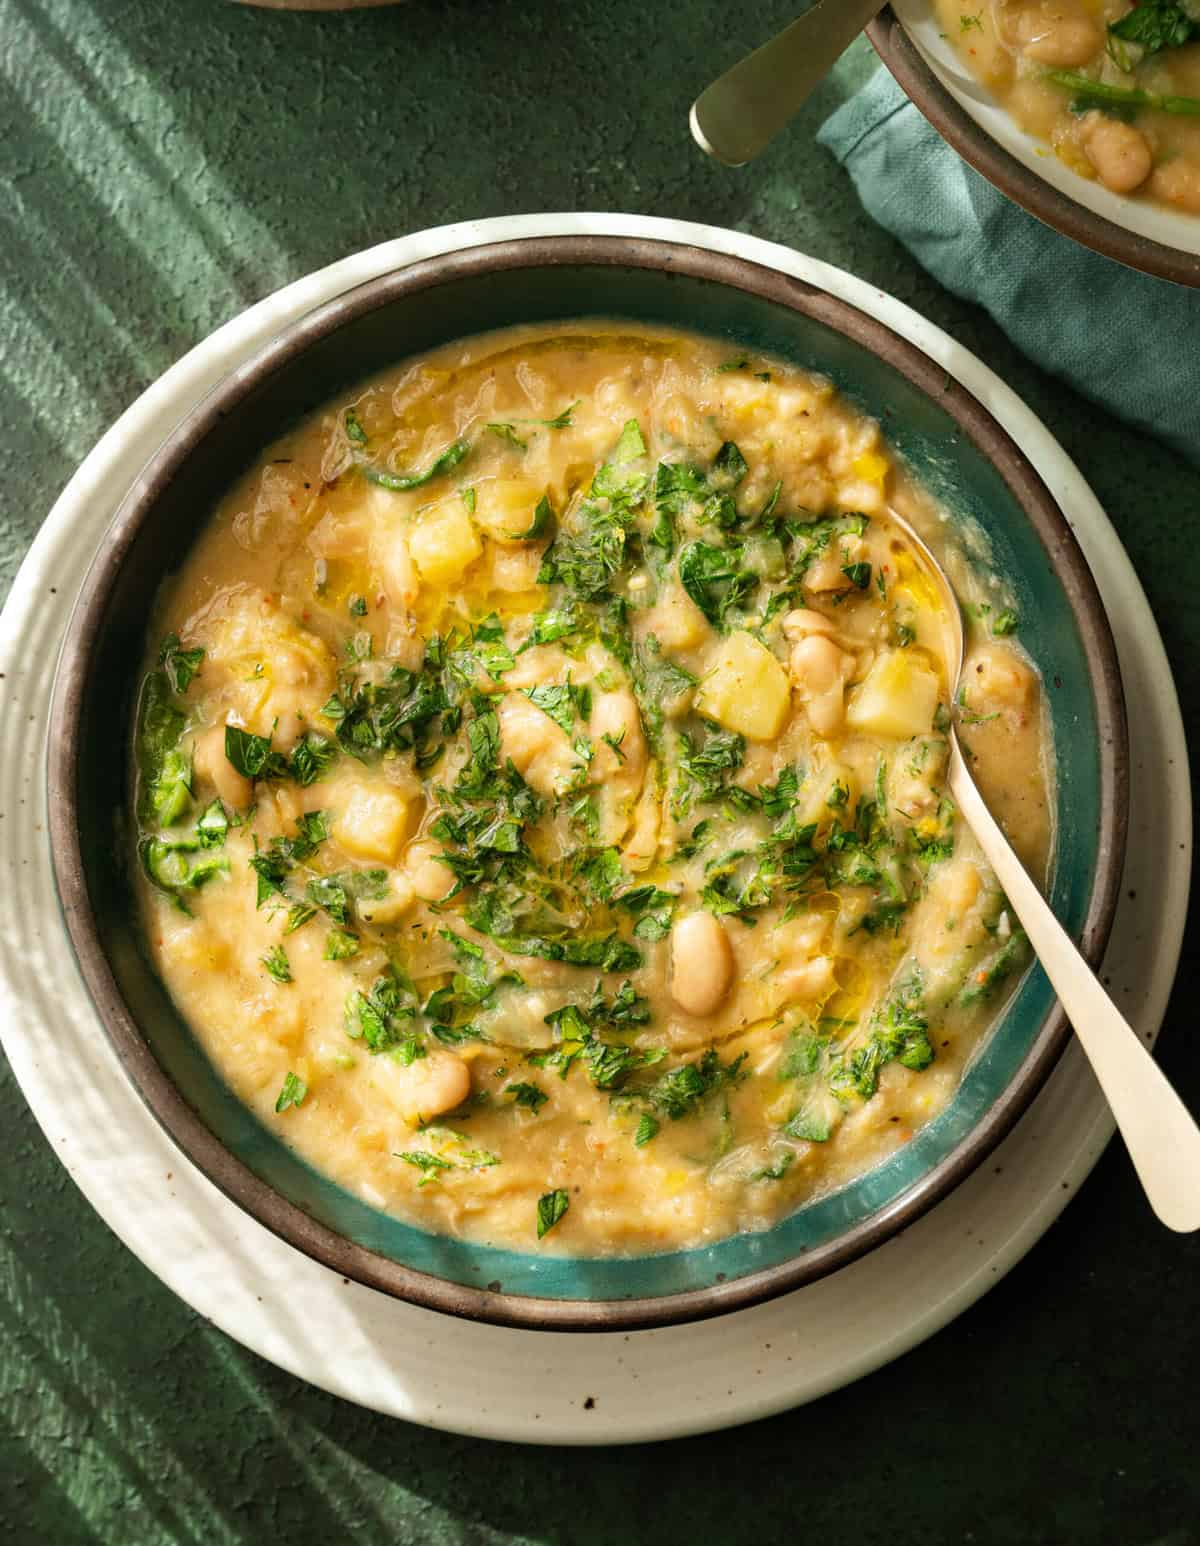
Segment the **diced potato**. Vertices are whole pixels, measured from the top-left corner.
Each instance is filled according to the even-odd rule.
[[[714,667],[701,683],[695,705],[698,711],[728,729],[755,741],[769,741],[777,738],[790,708],[790,687],[787,673],[772,653],[748,632],[737,630],[724,641],[718,653]]]
[[[337,815],[331,825],[332,834],[336,842],[350,855],[389,864],[394,862],[405,837],[408,819],[408,803],[402,795],[388,787],[373,787],[361,785],[353,790],[346,805]]]
[[[861,684],[850,696],[846,710],[846,723],[853,731],[905,740],[928,734],[931,729],[939,695],[938,679],[931,669],[907,652],[890,650],[879,657]]]
[[[711,627],[701,611],[680,586],[673,585],[664,589],[654,607],[644,614],[647,630],[655,635],[662,646],[667,649],[683,650],[693,648],[703,643],[712,633]]]
[[[490,536],[498,542],[513,542],[530,527],[543,490],[526,479],[492,479],[476,485],[475,521]]]
[[[460,497],[456,494],[440,502],[422,515],[409,534],[408,549],[423,581],[434,585],[444,585],[458,579],[482,552],[482,541]]]

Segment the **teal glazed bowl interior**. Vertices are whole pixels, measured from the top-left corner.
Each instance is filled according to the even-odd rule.
[[[51,838],[60,900],[82,970],[109,1036],[143,1099],[181,1148],[224,1192],[282,1238],[346,1276],[429,1308],[509,1325],[554,1329],[624,1330],[716,1315],[800,1286],[873,1249],[944,1196],[986,1156],[1033,1098],[1070,1034],[1041,969],[1028,972],[944,1112],[888,1161],[767,1230],[672,1254],[592,1259],[498,1249],[426,1233],[364,1203],[307,1165],[243,1106],[221,1080],[154,973],[141,944],[123,834],[135,693],[149,614],[162,581],[177,568],[223,493],[266,445],[297,419],[370,374],[454,339],[510,325],[599,316],[692,329],[824,374],[871,416],[955,520],[978,523],[1019,603],[1023,643],[1044,676],[1057,760],[1057,831],[1052,906],[1094,964],[1102,954],[1115,907],[1125,840],[1127,751],[1119,670],[1100,598],[1066,521],[1023,454],[983,407],[926,355],[860,311],[782,273],[696,247],[616,238],[559,237],[481,246],[386,274],[301,319],[230,377],[181,423],[135,484],[107,534],[73,615],[55,689],[49,748]]]

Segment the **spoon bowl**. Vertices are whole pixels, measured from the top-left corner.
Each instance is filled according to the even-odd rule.
[[[742,166],[755,158],[798,111],[844,51],[882,9],[887,0],[817,0],[802,16],[711,84],[693,104],[689,121],[694,139],[707,154],[729,166]]]

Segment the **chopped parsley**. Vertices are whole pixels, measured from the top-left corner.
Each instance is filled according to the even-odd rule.
[[[661,1125],[657,1118],[646,1111],[640,1115],[633,1142],[637,1148],[643,1147],[659,1134]]]
[[[262,777],[283,776],[286,772],[286,761],[280,753],[272,750],[271,738],[251,733],[231,724],[226,724],[224,746],[226,758],[236,771],[251,780]]]
[[[454,1163],[429,1151],[404,1151],[395,1156],[404,1162],[422,1171],[422,1178],[417,1186],[422,1187],[437,1179],[439,1172],[455,1169]]]
[[[275,1105],[275,1113],[282,1113],[289,1107],[300,1107],[308,1094],[308,1085],[294,1073],[289,1071],[286,1075]]]
[[[580,405],[580,400],[576,400],[555,417],[534,421],[552,429],[561,429],[573,426],[573,410]]]
[[[446,1172],[459,1170],[470,1172],[493,1167],[500,1163],[500,1156],[490,1151],[468,1147],[461,1135],[452,1129],[440,1127],[428,1127],[423,1130],[427,1138],[438,1147],[434,1148],[400,1152],[396,1157],[421,1171],[423,1176],[417,1186],[422,1187],[441,1178]]]
[[[759,576],[742,562],[742,550],[735,545],[716,547],[704,541],[694,540],[681,549],[678,561],[679,579],[684,589],[710,623],[722,631],[729,625],[731,613],[735,613],[758,586]]]
[[[528,448],[527,442],[519,438],[512,423],[498,422],[490,422],[485,425],[486,431],[504,441],[513,449],[525,452]]]
[[[509,534],[512,540],[527,541],[536,540],[548,534],[554,522],[554,510],[547,496],[543,495],[539,500],[532,514],[529,526],[523,531]]]
[[[551,1229],[555,1227],[568,1211],[570,1204],[568,1193],[560,1188],[542,1195],[538,1200],[536,1219],[537,1238],[541,1240]]]
[[[655,1115],[676,1121],[692,1115],[709,1096],[723,1087],[737,1083],[743,1077],[747,1054],[741,1053],[730,1064],[723,1064],[715,1049],[709,1049],[697,1061],[683,1064],[665,1072],[648,1088],[640,1093]]]
[[[287,984],[293,981],[292,973],[286,952],[282,946],[276,945],[269,950],[262,958],[262,962],[270,976],[278,983]]]
[[[590,1001],[581,1004],[569,1003],[546,1015],[544,1021],[555,1030],[559,1042],[551,1051],[528,1053],[528,1060],[536,1067],[557,1068],[564,1080],[574,1063],[581,1060],[592,1083],[599,1089],[614,1090],[621,1086],[632,1071],[659,1062],[665,1053],[660,1049],[642,1051],[624,1042],[604,1038],[599,1031],[606,1028],[617,1034],[630,1031],[648,1022],[651,1015],[647,1002],[637,994],[627,981],[610,1001],[598,985]]]
[[[174,693],[181,695],[185,694],[199,670],[205,654],[202,648],[183,650],[177,635],[171,633],[164,640],[159,652],[159,662]]]
[[[345,1006],[345,1030],[350,1039],[362,1041],[372,1053],[393,1052],[405,1064],[425,1055],[424,1042],[415,1024],[417,1013],[416,997],[411,985],[401,978],[394,967],[389,966],[377,979],[367,994],[357,991],[350,994]]]
[[[342,929],[334,928],[329,931],[326,937],[324,959],[334,961],[349,959],[357,955],[360,945],[359,937]]]
[[[539,1086],[530,1082],[515,1082],[506,1085],[504,1093],[510,1097],[514,1105],[527,1109],[536,1114],[549,1098]]]
[[[929,1036],[929,1020],[924,1007],[923,986],[920,973],[914,970],[883,1002],[873,1014],[867,1040],[863,1044],[840,1053],[833,1059],[829,1082],[831,1091],[843,1100],[856,1096],[867,1101],[877,1093],[880,1074],[885,1065],[894,1060],[910,1070],[922,1070],[934,1060],[934,1052]]]

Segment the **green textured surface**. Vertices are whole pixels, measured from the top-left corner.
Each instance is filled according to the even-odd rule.
[[[686,136],[686,105],[708,77],[787,18],[791,5],[697,0],[657,9],[631,0],[422,2],[354,17],[278,16],[200,0],[0,0],[0,571],[7,582],[54,495],[99,433],[165,365],[252,299],[350,249],[443,220],[538,209],[622,209],[723,223],[789,243],[860,273],[923,311],[1008,376],[1084,467],[1131,549],[1166,637],[1189,720],[1200,705],[1200,562],[1185,526],[1200,502],[1200,475],[1030,368],[980,312],[950,298],[862,217],[847,181],[810,139],[816,122],[871,64],[860,47],[791,134],[748,171],[729,172],[704,163]],[[261,1364],[178,1303],[106,1232],[53,1159],[5,1069],[0,1074],[0,1544],[292,1543],[354,1539],[410,1543],[815,1542],[1193,1546],[1199,1541],[1197,1242],[1168,1237],[1150,1219],[1124,1155],[1114,1146],[1058,1226],[982,1303],[913,1355],[817,1405],[735,1433],[639,1451],[533,1451],[449,1438],[363,1413]],[[1187,961],[1161,1043],[1162,1062],[1193,1107],[1200,1107],[1200,1056],[1193,1039],[1196,969]]]

